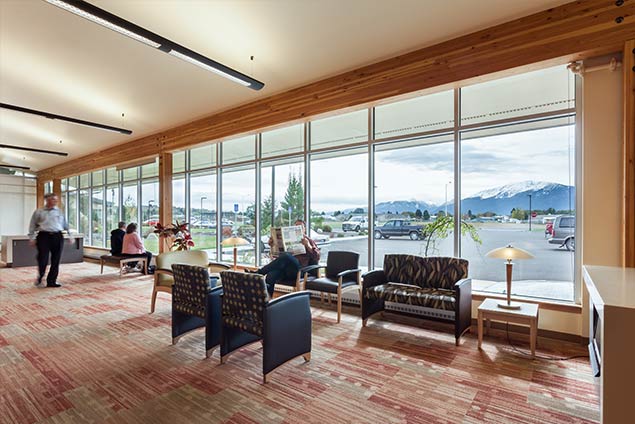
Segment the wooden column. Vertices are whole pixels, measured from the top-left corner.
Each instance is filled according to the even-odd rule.
[[[45,185],[45,181],[41,178],[37,178],[36,183],[36,208],[40,208],[44,206]]]
[[[624,142],[623,146],[624,166],[623,172],[624,174],[624,197],[623,214],[624,236],[623,250],[624,258],[624,266],[629,267],[635,267],[635,40],[630,40],[625,43],[623,58],[624,82]]]
[[[57,194],[58,200],[58,207],[62,210],[64,210],[65,205],[64,204],[62,194],[61,184],[61,180],[60,178],[56,178],[52,180],[52,187],[53,193]]]
[[[166,225],[172,223],[173,218],[172,215],[172,167],[173,169],[172,153],[166,153],[164,152],[159,155],[159,219],[161,224]],[[159,243],[160,251],[161,252],[167,251],[167,246],[163,243]]]

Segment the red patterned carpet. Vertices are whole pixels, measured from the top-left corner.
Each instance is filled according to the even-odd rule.
[[[340,326],[334,323],[335,311],[314,305],[312,362],[292,361],[275,371],[269,384],[261,385],[261,345],[255,344],[232,355],[227,364],[219,365],[218,353],[205,361],[203,335],[200,331],[183,338],[175,347],[170,344],[170,304],[167,296],[160,294],[156,314],[148,315],[151,286],[151,277],[132,275],[119,279],[113,267],[101,277],[97,264],[63,265],[60,280],[66,284],[60,289],[34,288],[32,268],[0,269],[0,423],[255,423],[514,423],[575,423],[598,422],[598,398],[587,360],[558,361],[530,360],[514,354],[503,340],[489,338],[481,353],[476,349],[476,338],[469,334],[457,349],[449,326],[387,315],[388,321],[372,320],[364,330],[358,317],[346,313]],[[541,354],[584,354],[581,346],[540,339]]]

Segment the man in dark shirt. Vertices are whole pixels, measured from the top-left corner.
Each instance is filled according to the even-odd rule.
[[[126,226],[125,222],[122,221],[118,223],[118,229],[117,229],[111,231],[111,236],[110,240],[111,244],[111,249],[110,251],[112,255],[118,256],[122,256],[123,239],[126,232],[125,230]]]
[[[299,269],[308,265],[313,265],[318,264],[320,257],[320,250],[315,241],[310,238],[306,235],[306,227],[304,221],[298,219],[294,225],[298,226],[302,226],[304,235],[301,243],[305,246],[306,253],[295,256],[285,252],[280,254],[275,260],[255,271],[257,273],[265,276],[266,283],[269,296],[273,297],[275,282],[282,280],[291,280],[295,278]],[[269,243],[271,247],[274,240],[270,238]]]

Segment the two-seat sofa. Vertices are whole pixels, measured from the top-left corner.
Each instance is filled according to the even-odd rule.
[[[362,318],[364,327],[371,315],[384,310],[386,302],[411,305],[415,306],[424,311],[442,310],[444,318],[454,320],[456,345],[458,345],[461,335],[469,329],[471,324],[471,280],[467,278],[468,274],[468,261],[460,258],[444,257],[424,257],[400,254],[385,255],[383,269],[371,271],[364,275],[362,287]],[[442,314],[429,314],[433,316]]]

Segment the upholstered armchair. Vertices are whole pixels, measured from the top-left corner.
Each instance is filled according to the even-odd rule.
[[[221,364],[226,363],[228,356],[236,350],[248,344],[262,340],[263,350],[263,383],[267,383],[270,373],[281,365],[301,355],[307,363],[311,356],[311,317],[309,293],[303,291],[292,293],[270,300],[266,288],[264,275],[227,271],[223,271],[220,276],[223,283],[221,349]]]
[[[210,287],[210,279],[207,267],[178,264],[172,265],[174,283],[172,290],[172,345],[176,344],[183,335],[201,327],[205,327],[205,343],[206,359],[220,343],[221,323],[221,309],[222,287]]]
[[[330,303],[330,294],[337,294],[337,323],[341,322],[342,294],[343,292],[350,289],[356,289],[360,290],[360,303],[361,301],[361,269],[359,269],[359,254],[354,252],[340,251],[330,251],[328,255],[326,266],[316,265],[303,268],[305,272],[304,277],[304,288],[307,290],[316,291],[328,294]],[[317,277],[308,274],[311,270],[325,269],[325,275],[323,278],[319,273]]]
[[[184,264],[198,266],[207,268],[208,266],[218,268],[226,269],[230,266],[223,264],[210,263],[206,251],[197,251],[189,250],[187,251],[172,251],[159,254],[156,258],[156,268],[154,276],[154,280],[153,291],[151,301],[151,309],[150,313],[154,312],[158,292],[172,293],[172,287],[174,283],[172,268],[172,264]]]
[[[385,302],[413,305],[421,310],[425,315],[435,319],[443,319],[452,320],[455,325],[455,343],[459,345],[461,335],[470,329],[471,323],[471,281],[468,277],[468,260],[450,257],[424,257],[400,254],[391,254],[384,257],[384,268],[368,272],[363,276],[362,297],[362,322],[365,327],[370,316],[384,310]],[[438,318],[440,316],[448,318]]]

